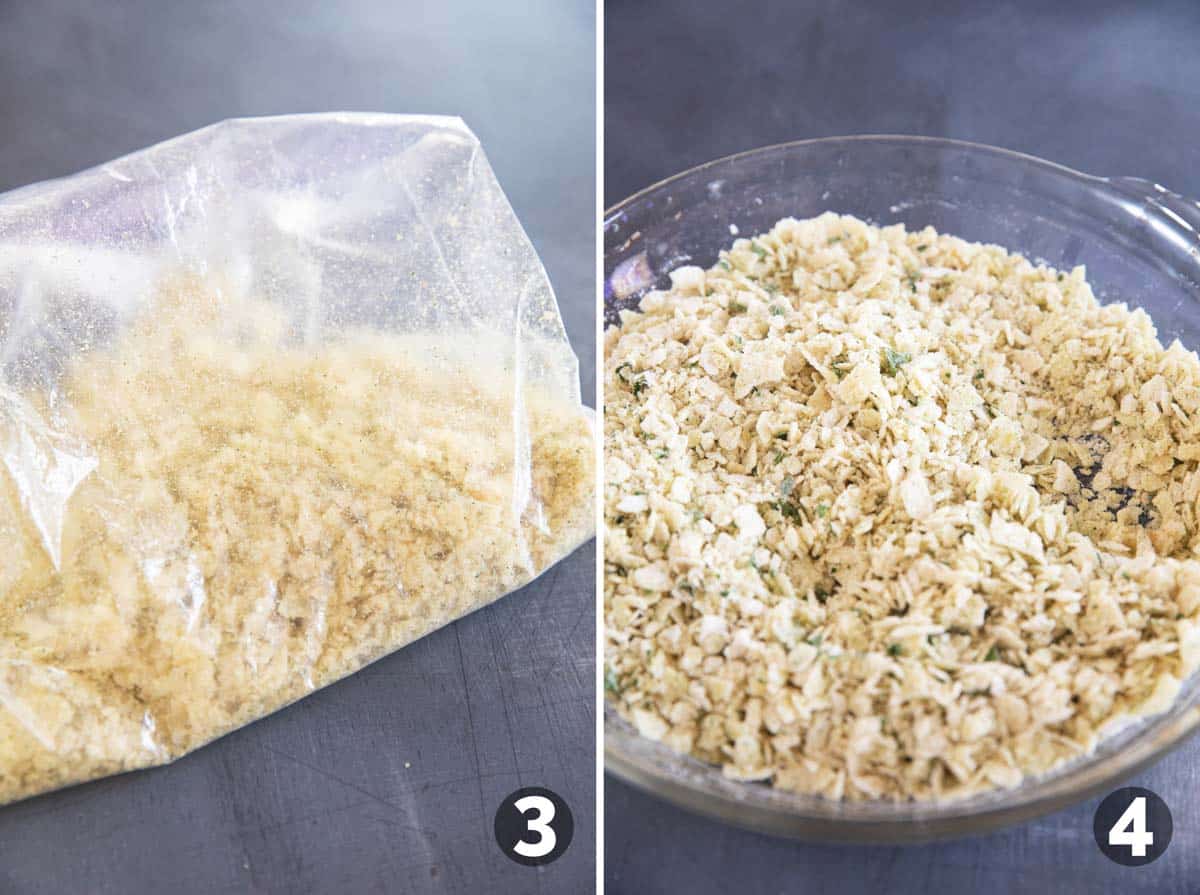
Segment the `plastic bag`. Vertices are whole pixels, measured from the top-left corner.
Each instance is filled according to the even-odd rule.
[[[164,763],[273,710],[524,584],[593,534],[593,422],[579,399],[577,370],[547,277],[470,131],[457,118],[333,114],[227,121],[71,177],[0,196],[0,802],[115,772]]]

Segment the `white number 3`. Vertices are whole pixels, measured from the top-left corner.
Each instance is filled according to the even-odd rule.
[[[524,816],[528,811],[535,811],[537,815],[531,818],[525,817],[527,831],[538,834],[537,842],[529,843],[522,839],[516,843],[513,850],[519,855],[529,858],[542,858],[554,849],[557,839],[555,832],[549,825],[555,817],[555,805],[550,799],[539,795],[530,795],[521,798],[514,803],[515,808]]]
[[[1154,843],[1154,834],[1146,829],[1146,797],[1138,796],[1133,799],[1129,806],[1108,832],[1108,841],[1110,845],[1124,845],[1130,848],[1132,857],[1146,857],[1148,847]]]

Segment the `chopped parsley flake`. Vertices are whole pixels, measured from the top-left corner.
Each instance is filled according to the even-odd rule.
[[[798,523],[803,521],[798,508],[792,502],[785,500],[781,500],[774,503],[775,508],[786,518]]]
[[[610,669],[606,669],[604,679],[604,684],[605,690],[614,694],[619,694],[621,691],[617,675]]]
[[[895,376],[903,365],[909,363],[912,359],[912,355],[906,352],[895,351],[889,347],[885,348],[884,365],[884,372],[890,376]]]

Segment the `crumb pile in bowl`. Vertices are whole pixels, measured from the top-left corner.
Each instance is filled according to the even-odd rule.
[[[645,736],[723,767],[728,776],[837,799],[933,799],[1010,787],[1082,755],[1125,723],[1170,707],[1184,679],[1200,664],[1200,544],[1200,359],[1176,342],[1164,349],[1144,312],[1096,302],[1082,268],[1061,273],[994,246],[827,213],[811,220],[782,220],[764,236],[737,240],[712,269],[679,268],[667,292],[651,292],[605,336],[605,552],[606,690],[620,712]]]

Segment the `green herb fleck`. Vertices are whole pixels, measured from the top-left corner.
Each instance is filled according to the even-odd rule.
[[[827,242],[828,245],[832,245],[842,241],[845,237],[842,235],[838,235],[828,239]]]
[[[988,652],[985,657],[985,661],[996,661],[999,659],[999,655],[997,647],[993,646]]]
[[[916,250],[919,252],[924,252],[929,248],[929,244],[921,244],[916,246]]]
[[[885,347],[884,368],[884,372],[890,376],[895,376],[899,371],[903,365],[909,363],[912,359],[912,355],[906,352],[898,352],[889,347]]]
[[[830,365],[836,377],[840,380],[847,374],[852,365],[849,360],[843,356],[833,360]]]
[[[777,305],[771,305],[769,309],[771,315],[776,316],[780,316],[785,313],[783,308]]]
[[[740,314],[745,312],[748,310],[748,306],[743,303],[735,301],[731,301],[728,306],[728,311],[733,314]]]
[[[808,638],[806,642],[810,645],[815,647],[819,647],[822,642],[822,634],[817,634],[812,637]]]
[[[893,643],[888,646],[887,651],[890,656],[895,657],[902,655],[903,651],[902,645],[898,643]]]
[[[786,518],[798,523],[803,521],[798,508],[790,501],[782,500],[775,502],[774,507]]]
[[[756,242],[752,241],[750,246],[759,259],[765,258],[767,251]]]
[[[621,691],[617,675],[610,669],[606,669],[604,679],[604,686],[606,691],[619,695]]]
[[[632,392],[635,397],[640,396],[640,394],[648,388],[648,384],[645,379],[644,375],[639,377],[632,383]]]
[[[781,463],[785,455],[782,451],[776,451],[774,457],[774,465]]]
[[[726,271],[732,270],[728,262],[724,260],[720,260],[717,266]]]
[[[907,271],[904,279],[911,291],[915,293],[917,290],[917,284],[920,279],[920,273],[917,271]]]
[[[829,512],[829,506],[823,503],[816,506],[816,515],[821,518],[823,518],[827,516]]]
[[[979,381],[983,379],[985,374],[984,375],[984,370],[980,369],[975,372],[974,377],[973,377],[975,381]]]
[[[791,496],[796,484],[795,479],[791,476],[785,476],[780,485],[780,499],[771,504],[776,509],[786,518],[799,524],[804,521],[798,506],[792,501]],[[777,452],[776,459],[776,465],[782,460],[782,452]]]
[[[625,362],[618,366],[614,372],[618,378],[625,382],[629,382],[629,380],[622,372],[625,368],[632,369],[632,364]]]

